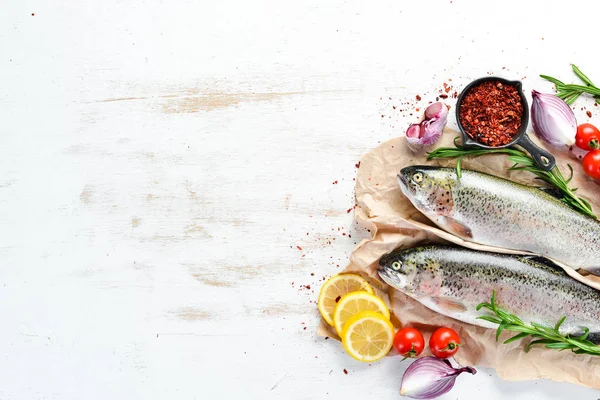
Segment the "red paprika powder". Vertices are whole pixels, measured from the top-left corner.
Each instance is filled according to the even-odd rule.
[[[498,81],[487,81],[471,88],[463,98],[459,111],[459,118],[464,130],[473,140],[489,146],[502,146],[511,142],[521,126],[521,119],[523,115],[523,106],[521,98],[517,89],[510,85],[505,85]]]

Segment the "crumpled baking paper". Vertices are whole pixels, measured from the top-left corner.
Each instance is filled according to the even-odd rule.
[[[427,343],[432,332],[439,326],[448,326],[459,332],[463,345],[455,357],[460,364],[495,368],[501,378],[516,381],[544,378],[560,382],[568,382],[600,389],[600,356],[577,355],[569,351],[557,351],[535,346],[526,354],[522,348],[531,340],[525,339],[506,345],[501,343],[512,334],[504,332],[497,343],[495,337],[496,331],[463,323],[430,310],[416,301],[389,287],[380,280],[376,272],[379,258],[385,254],[397,248],[408,248],[428,243],[446,244],[450,242],[474,249],[510,253],[505,250],[466,242],[437,228],[423,215],[415,209],[399,188],[396,176],[404,166],[422,164],[454,167],[456,159],[426,161],[426,152],[438,147],[451,146],[458,132],[446,129],[441,139],[432,148],[410,149],[404,137],[393,139],[381,145],[362,157],[356,183],[356,201],[355,219],[364,227],[371,231],[371,238],[363,241],[357,246],[351,255],[349,264],[344,271],[358,273],[369,280],[378,295],[386,301],[393,313],[392,321],[396,327],[405,326],[417,327],[423,332]],[[512,164],[506,155],[487,155],[476,158],[463,158],[463,168],[484,172],[534,186],[544,185],[532,174],[521,171],[507,171]],[[574,168],[574,176],[570,186],[579,188],[577,194],[589,201],[596,212],[600,214],[600,187],[585,175],[578,161],[570,157],[568,153],[558,154],[554,151],[558,165],[563,173],[569,174],[568,163]],[[600,290],[600,278],[591,276],[584,276],[566,267],[571,276]],[[334,329],[322,320],[318,331],[319,335],[338,339]],[[428,348],[421,355],[430,355]]]

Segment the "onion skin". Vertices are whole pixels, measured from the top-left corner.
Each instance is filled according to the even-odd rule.
[[[543,94],[533,90],[532,95],[533,100],[531,108],[531,116],[533,128],[538,137],[553,146],[562,148],[572,146],[575,142],[575,138],[577,130],[577,122],[573,111],[568,104],[561,99],[551,94]]]
[[[417,399],[434,399],[451,390],[454,385],[456,377],[465,371],[474,375],[477,371],[471,367],[454,368],[448,360],[443,360],[430,356],[418,359],[409,366],[403,375],[400,393],[401,395]]]

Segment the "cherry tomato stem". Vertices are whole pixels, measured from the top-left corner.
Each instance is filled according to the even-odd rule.
[[[462,345],[457,343],[451,342],[446,347],[441,350],[444,351],[452,351],[456,349]]]

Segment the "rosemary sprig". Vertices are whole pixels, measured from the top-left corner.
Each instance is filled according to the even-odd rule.
[[[464,156],[479,156],[489,154],[507,154],[510,161],[516,163],[508,170],[517,170],[526,171],[534,174],[543,181],[555,187],[561,192],[563,196],[561,200],[574,209],[597,220],[597,218],[589,202],[575,194],[576,188],[572,189],[568,186],[574,172],[569,164],[571,176],[566,180],[557,166],[550,171],[545,171],[537,167],[534,160],[525,152],[520,150],[507,148],[497,149],[480,149],[464,147],[457,144],[455,138],[455,147],[442,147],[428,153],[427,160],[442,158],[458,158],[456,168],[459,179],[462,174],[461,162]]]
[[[596,87],[593,83],[578,67],[573,64],[571,64],[573,71],[585,85],[566,84],[555,78],[545,75],[541,75],[539,76],[555,84],[557,91],[556,96],[564,100],[567,104],[571,105],[581,94],[586,93],[592,94],[596,100],[600,100],[600,88]]]
[[[519,332],[502,343],[506,344],[530,336],[534,339],[524,348],[527,353],[532,346],[540,344],[550,349],[565,350],[570,350],[577,354],[587,354],[600,356],[600,347],[587,339],[589,332],[589,328],[584,328],[584,333],[580,336],[562,335],[559,331],[567,316],[563,316],[553,328],[548,327],[535,323],[526,324],[518,317],[505,311],[498,307],[495,296],[495,291],[493,291],[491,301],[479,304],[476,309],[478,311],[484,308],[489,310],[494,314],[477,317],[478,318],[498,325],[496,336],[497,341],[503,331]]]

